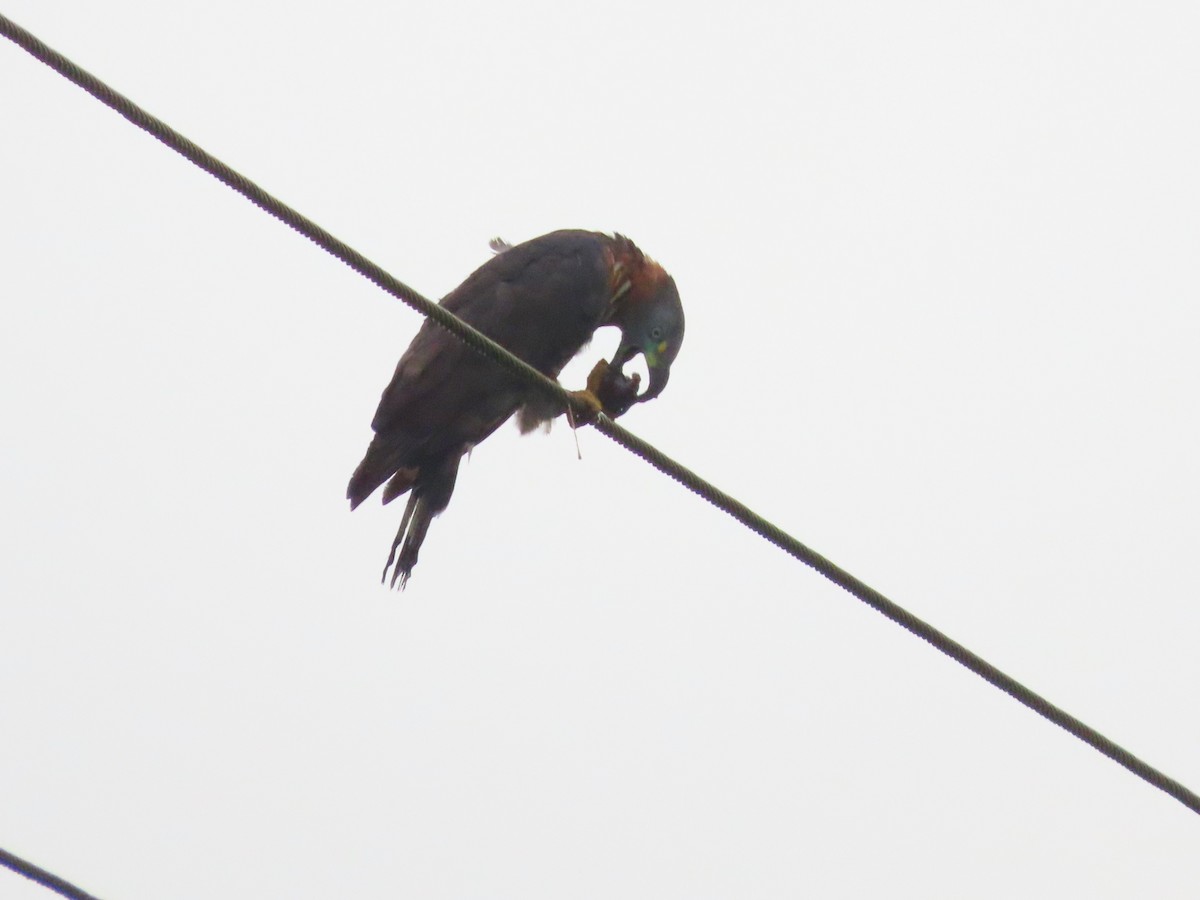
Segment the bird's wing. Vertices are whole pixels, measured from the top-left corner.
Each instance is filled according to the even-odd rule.
[[[587,342],[605,314],[608,301],[607,267],[599,237],[590,232],[555,232],[517,246],[490,259],[441,302],[443,306],[538,369],[552,376]],[[384,392],[371,427],[380,434],[398,431],[416,440],[450,429],[466,443],[477,443],[498,424],[491,420],[501,412],[496,401],[503,398],[506,419],[530,390],[434,323],[426,321],[399,362],[392,380]],[[482,435],[467,433],[489,426]]]

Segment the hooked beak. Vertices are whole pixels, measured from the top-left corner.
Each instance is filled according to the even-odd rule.
[[[644,402],[655,398],[665,389],[670,373],[669,366],[661,364],[656,367],[648,369],[649,376],[647,389],[637,398],[637,402]]]
[[[646,358],[649,377],[647,388],[637,397],[635,402],[643,402],[656,398],[664,389],[669,379],[669,365],[664,363],[661,358],[647,354],[638,347],[621,343],[609,366],[623,375],[623,366],[640,353]]]

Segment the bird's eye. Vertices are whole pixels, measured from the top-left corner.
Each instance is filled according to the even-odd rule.
[[[650,336],[652,340],[657,341],[662,338],[662,329],[659,327],[653,327],[650,332]]]

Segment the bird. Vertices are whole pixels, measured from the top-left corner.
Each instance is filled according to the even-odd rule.
[[[622,338],[611,361],[600,360],[589,377],[587,389],[571,392],[590,411],[585,421],[603,412],[614,418],[634,405],[661,395],[683,340],[686,319],[674,279],[624,235],[567,228],[514,245],[495,238],[490,245],[495,254],[441,300],[439,304],[553,380],[604,325],[620,328]],[[561,401],[501,368],[428,319],[403,353],[381,398],[371,424],[374,434],[347,487],[352,511],[381,486],[384,505],[408,492],[409,498],[383,572],[382,582],[405,588],[432,520],[448,507],[462,458],[515,414],[520,432],[527,433],[567,411]],[[648,379],[641,392],[639,375],[625,376],[622,368],[640,353],[644,357]]]

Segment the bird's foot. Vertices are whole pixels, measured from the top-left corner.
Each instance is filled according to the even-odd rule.
[[[594,391],[589,389],[567,392],[571,400],[567,413],[572,428],[577,428],[590,424],[595,421],[599,414],[606,411],[603,403]]]

